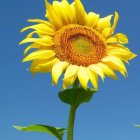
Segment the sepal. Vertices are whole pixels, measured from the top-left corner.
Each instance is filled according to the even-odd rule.
[[[75,106],[76,108],[80,105],[84,103],[86,103],[90,101],[93,95],[97,90],[89,89],[85,90],[81,87],[77,88],[68,89],[60,92],[59,93],[58,95],[61,101],[67,104]]]

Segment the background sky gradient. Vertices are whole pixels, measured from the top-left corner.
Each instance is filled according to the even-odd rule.
[[[61,79],[58,86],[51,87],[51,78],[50,74],[38,74],[34,77],[26,70],[29,66],[29,63],[21,63],[23,56],[24,45],[19,47],[18,43],[25,37],[26,33],[20,34],[20,29],[30,24],[25,21],[30,18],[39,18],[44,19],[45,9],[44,0],[0,0],[0,140],[56,140],[47,134],[42,133],[20,132],[14,129],[11,125],[18,125],[41,124],[56,125],[54,126],[66,127],[69,107],[58,100],[57,92],[61,89]],[[118,74],[119,80],[116,81],[106,77],[104,84],[100,79],[99,84],[99,90],[90,103],[82,105],[78,110],[76,118],[74,140],[140,140],[140,129],[134,127],[132,124],[140,124],[140,94],[139,90],[140,84],[140,56],[131,61],[127,67],[129,75],[127,79]],[[82,0],[83,3],[87,12],[92,11],[99,13],[102,17],[115,12],[116,9],[120,15],[120,19],[117,27],[116,32],[122,32],[128,35],[129,39],[128,47],[134,52],[139,55],[140,49],[140,27],[139,29],[140,21],[139,9],[140,1],[138,0]]]

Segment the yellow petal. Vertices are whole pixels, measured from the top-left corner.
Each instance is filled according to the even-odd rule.
[[[101,69],[102,68],[97,65],[97,64],[93,64],[89,66],[90,70],[99,75],[104,82],[104,78],[105,78],[103,70]]]
[[[96,26],[97,26],[99,19],[99,14],[96,14],[92,12],[91,12],[87,14],[86,21],[86,25],[93,28]]]
[[[75,0],[75,6],[76,16],[77,24],[84,25],[86,24],[86,13],[83,5],[80,0]]]
[[[47,11],[46,9],[46,15],[45,15],[53,25],[54,25],[55,29],[60,29],[63,25],[60,18],[55,11],[55,10],[52,5],[47,1],[49,0],[46,0],[46,7]]]
[[[77,24],[76,17],[75,2],[73,2],[70,6],[71,10],[71,14],[72,22],[73,24]]]
[[[32,38],[34,34],[39,34],[35,31],[34,31],[30,33],[29,33],[26,38]]]
[[[107,40],[107,43],[116,43],[127,44],[128,42],[128,38],[125,34],[119,33],[118,33],[114,35]]]
[[[67,69],[66,70],[63,81],[63,89],[65,89],[69,86],[74,83],[77,78],[79,69],[79,66],[73,65],[69,65]]]
[[[64,9],[62,2],[64,1],[61,2],[57,1],[56,1],[53,2],[53,7],[57,16],[59,17],[63,25],[63,26],[68,24],[68,16],[66,15],[66,11],[68,10]]]
[[[87,68],[81,66],[78,73],[78,78],[82,86],[85,90],[87,90],[89,78],[87,70]]]
[[[37,43],[33,43],[27,47],[24,51],[24,55],[26,55],[29,50],[33,48],[41,48],[41,45],[35,44]]]
[[[109,16],[102,18],[101,17],[99,21],[96,29],[100,32],[102,33],[103,30],[108,27],[111,27],[111,21],[112,15],[109,15]]]
[[[44,24],[38,24],[36,25],[28,26],[23,28],[21,31],[22,32],[27,31],[25,30],[33,29],[37,31],[37,34],[38,32],[41,36],[41,34],[46,35],[55,35],[55,34],[54,30],[50,27]]]
[[[38,50],[34,52],[33,52],[23,59],[23,62],[30,61],[38,59],[44,59],[49,58],[55,56],[55,52],[52,50]]]
[[[58,83],[58,80],[61,75],[67,67],[68,67],[69,63],[63,61],[59,61],[53,66],[52,71],[52,75],[53,83],[56,84]]]
[[[68,19],[68,23],[71,24],[75,24],[76,23],[75,20],[76,22],[76,17],[74,5],[72,4],[70,5],[67,0],[62,0],[62,2],[61,2],[63,6],[64,10],[64,14],[66,15]]]
[[[63,8],[63,16],[64,14],[66,19],[67,18],[66,20],[68,24],[69,22],[69,24],[73,23],[73,19],[75,12],[73,15],[72,9],[70,5],[67,0],[62,0],[61,4]],[[70,13],[72,14],[69,14]]]
[[[45,24],[50,27],[53,28],[53,25],[49,22],[44,20],[38,19],[29,19],[26,21],[31,22],[43,24]]]
[[[120,48],[115,48],[117,49],[113,49],[109,51],[108,50],[108,55],[115,56],[121,58],[121,60],[127,61],[132,59],[137,56],[137,55],[128,50]]]
[[[111,29],[112,31],[111,27],[108,27],[103,30],[102,35],[106,38],[110,35]]]
[[[59,61],[59,59],[55,58],[54,59],[50,61],[45,61],[47,62],[44,61],[43,63],[37,62],[39,61],[34,61],[31,66],[30,69],[30,70],[33,74],[37,72],[46,73],[47,72],[51,72],[52,68],[53,67],[55,63]]]
[[[46,37],[40,38],[26,38],[19,43],[19,45],[27,43],[31,43],[32,42],[45,46],[50,46],[54,45],[54,43],[51,37],[47,36]]]
[[[120,59],[121,58],[118,58],[114,56],[106,56],[106,57],[102,59],[102,63],[103,62],[111,68],[118,71],[124,71],[126,74],[127,72],[126,68],[124,64]]]
[[[33,43],[27,47],[24,51],[24,55],[26,55],[29,50],[34,49],[38,49],[51,50],[53,49],[53,46],[43,46],[36,43]]]
[[[123,71],[118,71],[125,77],[129,76],[127,75],[129,74]]]
[[[112,26],[112,27],[105,28],[102,33],[102,35],[106,38],[110,37],[114,32],[115,29],[119,19],[119,15],[116,11],[115,13],[114,22]]]
[[[59,17],[60,18],[62,23],[63,23],[63,27],[65,25],[71,24],[75,24],[72,22],[74,21],[73,18],[74,17],[73,12],[70,5],[67,0],[62,0],[62,2],[56,1],[53,2],[53,7],[55,11],[55,12]]]
[[[103,71],[105,75],[106,75],[114,79],[118,79],[114,71],[109,67],[105,64],[101,63],[98,63],[97,65],[102,68]]]
[[[127,47],[121,44],[114,44],[116,43],[112,44],[114,43],[110,44],[107,46],[107,50],[118,49],[123,49],[129,51],[131,50]]]
[[[91,71],[89,67],[87,69],[89,78],[92,84],[95,89],[98,89],[98,76],[95,72]]]
[[[115,12],[114,22],[112,26],[111,34],[115,32],[114,31],[117,25],[119,19],[119,15],[118,12]]]

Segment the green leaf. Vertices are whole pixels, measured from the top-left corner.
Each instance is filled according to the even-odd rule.
[[[87,91],[85,90],[81,87],[78,88],[75,88],[69,89],[59,92],[59,97],[61,101],[70,105],[75,105],[73,106],[78,107],[80,104],[85,103],[90,101],[93,95],[96,91],[97,90],[89,89]]]
[[[135,127],[140,128],[140,125],[134,125]]]
[[[62,140],[64,132],[67,130],[63,128],[59,128],[46,125],[34,124],[36,125],[25,126],[27,127],[17,126],[12,126],[18,130],[22,131],[37,132],[42,132],[47,133],[53,136],[54,136],[60,140]]]

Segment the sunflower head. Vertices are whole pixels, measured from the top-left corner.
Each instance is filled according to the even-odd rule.
[[[137,55],[133,53],[124,45],[128,43],[128,39],[126,35],[122,33],[113,34],[116,27],[119,17],[118,13],[115,11],[114,17],[114,21],[115,22],[111,23],[112,15],[107,16],[100,19],[100,15],[93,12],[87,13],[84,8],[80,0],[76,0],[71,4],[66,0],[62,0],[61,2],[55,1],[51,4],[46,0],[46,15],[45,13],[46,20],[36,19],[31,19],[27,21],[31,22],[38,23],[37,24],[23,28],[21,31],[22,32],[32,28],[33,31],[27,35],[27,36],[20,44],[28,43],[31,42],[32,44],[25,49],[24,53],[25,57],[22,62],[31,61],[30,71],[33,73],[41,72],[45,73],[50,72],[52,73],[52,79],[54,84],[57,84],[60,76],[64,73],[63,84],[64,89],[71,85],[78,79],[82,87],[86,90],[88,86],[88,82],[90,81],[95,89],[98,89],[98,77],[99,75],[103,81],[106,75],[114,79],[117,79],[115,72],[116,71],[120,72],[123,76],[127,76],[127,71],[124,63],[126,63]],[[36,49],[36,50],[27,55],[27,52],[32,49]],[[38,37],[34,38],[34,34],[37,34]]]

